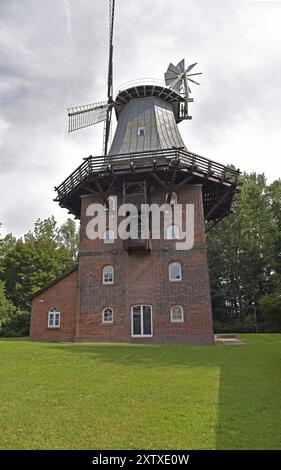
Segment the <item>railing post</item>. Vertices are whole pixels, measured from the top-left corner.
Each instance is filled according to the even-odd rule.
[[[88,164],[88,170],[91,175],[93,171],[92,166],[92,156],[89,156],[89,158],[87,162]]]

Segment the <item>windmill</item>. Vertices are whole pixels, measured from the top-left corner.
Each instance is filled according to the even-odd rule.
[[[188,82],[189,81],[195,84],[200,85],[199,83],[190,77],[196,76],[202,74],[201,72],[193,73],[189,73],[198,63],[194,63],[185,68],[185,61],[183,58],[176,66],[170,63],[166,73],[165,74],[165,82],[167,86],[171,89],[176,91],[184,96],[185,101],[183,111],[183,119],[191,119],[191,116],[188,115],[188,103],[193,102],[193,98],[190,98],[191,91]]]
[[[107,90],[107,101],[92,103],[77,107],[68,109],[69,123],[69,132],[70,132],[102,122],[104,122],[103,145],[103,153],[106,157],[108,153],[111,128],[112,111],[114,107],[118,107],[113,98],[113,32],[114,20],[115,0],[109,0],[109,56],[108,67]],[[170,94],[176,93],[184,98],[184,102],[180,104],[179,113],[180,111],[180,120],[185,119],[192,119],[188,114],[188,103],[194,101],[190,96],[191,91],[188,85],[188,81],[200,85],[192,77],[202,73],[189,73],[198,63],[191,64],[186,69],[184,59],[176,66],[171,63],[165,75],[165,83],[169,90],[171,90]],[[162,93],[163,87],[160,87],[160,96]]]
[[[107,90],[107,101],[92,103],[77,107],[68,109],[69,123],[69,132],[71,132],[86,127],[102,122],[104,122],[103,150],[103,154],[107,156],[110,136],[111,125],[112,109],[114,107],[113,96],[113,34],[114,18],[115,0],[109,0],[109,58],[108,67]]]

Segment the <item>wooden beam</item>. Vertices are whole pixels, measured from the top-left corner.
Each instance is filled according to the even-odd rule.
[[[107,199],[106,194],[99,182],[97,178],[93,178],[93,181],[96,186],[98,190],[98,192],[102,199],[104,204],[107,205]]]
[[[155,172],[153,172],[151,173],[154,178],[165,190],[166,191],[168,192],[169,190],[168,186],[163,183],[163,182]]]
[[[98,189],[98,191],[96,191],[88,186],[83,186],[83,188],[91,193],[92,193],[101,197],[103,201],[103,202],[107,207],[108,203],[108,197],[111,190],[117,177],[118,176],[114,176],[110,182],[105,192],[96,178],[93,178],[93,181]]]
[[[208,212],[206,216],[207,221],[215,211],[222,203],[228,196],[233,194],[232,192],[228,191],[224,193],[217,202]]]
[[[183,185],[185,184],[194,178],[194,175],[192,174],[188,174],[190,175],[185,178],[175,186],[175,191]]]
[[[117,176],[114,176],[111,181],[106,191],[106,193],[107,197],[108,197],[111,190],[116,180]]]
[[[214,221],[213,222],[206,230],[205,233],[207,233],[215,227],[222,219],[228,215],[229,215],[228,213],[226,214],[224,214],[220,217]]]
[[[180,161],[178,158],[174,165],[174,168],[171,183],[169,187],[169,189],[167,197],[167,204],[170,204],[172,193],[174,189],[175,184],[175,180],[177,172],[177,171]]]
[[[89,192],[89,193],[94,194],[99,196],[99,193],[93,189],[88,186],[82,186],[82,189],[84,189]]]

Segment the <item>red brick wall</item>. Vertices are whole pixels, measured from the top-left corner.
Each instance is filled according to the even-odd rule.
[[[36,296],[32,302],[32,309],[30,333],[31,339],[38,340],[61,341],[75,341],[77,302],[77,269],[76,269],[55,283],[42,293]],[[48,313],[50,308],[56,307],[61,311],[60,328],[48,328]]]
[[[213,331],[205,236],[201,186],[187,186],[178,193],[178,203],[193,203],[195,210],[195,243],[193,249],[186,251],[176,251],[174,240],[152,240],[152,254],[128,254],[123,247],[123,241],[118,239],[115,243],[106,245],[100,240],[90,240],[86,235],[86,224],[92,218],[84,216],[89,203],[98,202],[94,195],[82,197],[81,224],[81,236],[79,269],[63,278],[32,300],[31,339],[58,341],[86,341],[153,342],[166,342],[204,344],[213,343]],[[131,306],[135,304],[148,304],[152,306],[153,324],[153,338],[131,338]],[[182,265],[182,282],[169,282],[168,266],[171,261],[179,261]],[[59,329],[48,329],[48,310],[54,306],[61,310],[61,325]],[[102,285],[102,267],[107,264],[114,265],[115,277],[114,285]],[[170,322],[170,308],[178,304],[183,306],[185,318],[184,323],[176,324]],[[102,324],[102,310],[106,305],[114,309],[114,324]],[[165,203],[165,192],[161,189],[155,189],[149,203]],[[121,196],[118,201],[122,203]]]
[[[81,239],[78,284],[79,284],[79,306],[80,315],[77,332],[77,340],[83,340],[133,342],[162,342],[213,343],[213,329],[206,250],[205,235],[201,186],[187,186],[178,193],[178,203],[193,203],[195,207],[195,240],[194,249],[187,251],[176,251],[174,240],[152,240],[152,251],[150,255],[129,254],[124,250],[122,240],[116,240],[114,245],[106,245],[100,240],[89,240],[86,235],[86,224],[92,218],[84,216],[89,203],[98,202],[95,196],[90,195],[82,197],[81,226]],[[131,338],[131,308],[132,304],[147,304],[152,305],[153,318],[153,338]],[[182,282],[169,283],[168,267],[171,261],[179,261],[182,265]],[[176,304],[180,304],[184,307],[185,322],[181,324],[174,324],[170,322],[170,308]],[[113,265],[115,272],[115,285],[102,285],[102,267],[108,264]],[[102,311],[105,306],[111,306],[114,311],[114,323],[106,325],[102,324]],[[150,203],[165,203],[165,192],[161,189],[155,189],[152,195]]]

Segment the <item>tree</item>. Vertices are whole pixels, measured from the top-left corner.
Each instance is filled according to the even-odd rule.
[[[18,308],[24,310],[29,309],[28,304],[27,295],[39,289],[74,265],[74,262],[67,248],[59,243],[60,232],[53,217],[41,221],[40,218],[35,224],[34,232],[29,232],[21,239],[17,240],[13,247],[8,250],[5,254],[2,261],[2,273],[0,273],[0,278],[5,280],[7,298]]]
[[[3,238],[5,239],[0,240],[0,273],[2,272],[3,266],[3,261],[7,253],[15,247],[16,243],[16,238],[10,233]]]
[[[276,268],[277,272],[281,275],[281,181],[280,179],[273,182],[268,188],[268,194],[270,199],[271,209],[276,221],[278,229],[278,235],[276,238],[275,242],[276,264]]]
[[[5,289],[5,284],[4,282],[0,280],[0,336],[4,335],[6,325],[8,324],[10,319],[10,315],[16,311],[16,309],[8,299],[7,300]]]
[[[276,270],[277,263],[276,258],[276,241],[280,233],[277,221],[272,209],[271,200],[264,175],[244,174],[242,178],[243,185],[241,189],[241,193],[235,207],[235,213],[226,218],[209,233],[207,238],[212,296],[214,315],[216,320],[243,320],[249,311],[249,306],[253,300],[257,302],[262,295],[271,293],[281,279]]]
[[[65,247],[68,251],[72,259],[76,261],[77,259],[79,247],[79,232],[76,225],[75,221],[72,219],[68,218],[65,223],[62,224],[59,231],[59,241],[61,245]]]
[[[272,294],[264,296],[260,299],[259,304],[259,320],[263,322],[263,330],[270,332],[281,332],[281,290],[279,292]]]

